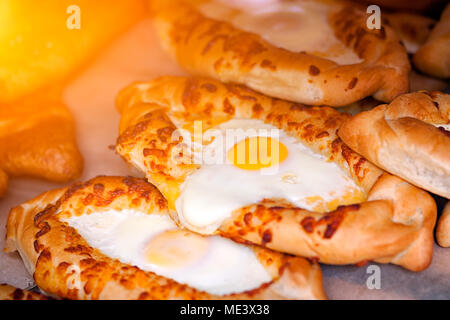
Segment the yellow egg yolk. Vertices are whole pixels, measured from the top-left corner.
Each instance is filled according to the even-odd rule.
[[[151,263],[160,267],[169,268],[178,268],[185,267],[199,261],[202,256],[207,252],[208,246],[208,240],[204,237],[188,231],[180,230],[168,230],[152,238],[147,245],[145,251],[146,260]]]
[[[279,140],[268,137],[257,136],[255,137],[251,137],[241,141],[234,145],[227,153],[227,157],[228,161],[238,168],[245,170],[258,170],[276,165],[284,161],[288,155],[288,150],[285,145],[280,142]]]

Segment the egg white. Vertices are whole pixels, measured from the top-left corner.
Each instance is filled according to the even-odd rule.
[[[175,200],[175,205],[179,218],[183,225],[190,229],[203,234],[213,234],[225,220],[230,217],[233,211],[245,206],[260,202],[264,199],[284,199],[296,206],[313,211],[318,204],[310,201],[310,197],[319,196],[326,202],[345,196],[349,190],[357,190],[362,192],[360,188],[336,163],[327,161],[322,155],[316,153],[281,130],[260,120],[251,120],[235,119],[223,123],[215,128],[228,138],[216,139],[210,144],[204,146],[203,154],[209,159],[209,155],[214,155],[219,162],[215,164],[204,164],[197,170],[187,177],[181,187],[179,197]],[[226,142],[233,129],[243,130],[247,134],[234,139],[237,142],[247,137],[258,136],[265,136],[277,139],[287,147],[289,153],[286,159],[273,168],[268,168],[263,171],[253,170],[249,171],[241,169],[228,162],[226,154],[230,144]]]
[[[198,261],[190,261],[180,267],[173,268],[150,263],[145,257],[145,250],[146,246],[152,238],[168,230],[175,230],[178,228],[168,215],[148,214],[128,209],[119,211],[113,210],[69,217],[63,220],[76,230],[87,242],[91,246],[98,249],[104,254],[125,263],[136,266],[145,271],[150,271],[194,288],[214,294],[223,295],[251,290],[259,287],[263,284],[272,281],[271,277],[256,256],[253,250],[248,247],[218,236],[210,236],[206,238],[208,244],[206,252],[200,256]],[[194,253],[197,248],[187,248]],[[181,247],[186,243],[180,243]]]

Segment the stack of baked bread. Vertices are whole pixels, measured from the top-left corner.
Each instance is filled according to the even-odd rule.
[[[370,261],[395,264],[412,271],[422,271],[428,267],[432,259],[438,208],[430,192],[441,199],[450,199],[450,95],[440,92],[450,74],[450,5],[444,10],[440,22],[414,13],[390,12],[383,17],[379,28],[368,28],[366,6],[345,1],[297,0],[226,1],[212,0],[154,0],[149,2],[154,24],[163,46],[192,77],[165,77],[132,84],[118,94],[117,105],[121,118],[116,150],[128,163],[142,171],[147,179],[102,176],[64,188],[47,192],[11,210],[7,225],[6,252],[18,251],[42,292],[56,298],[83,299],[326,299],[319,264],[362,265]],[[439,220],[436,235],[440,246],[450,246],[450,205],[446,205]],[[0,296],[22,298],[29,294],[6,287],[0,289]],[[412,76],[410,58],[419,71]]]

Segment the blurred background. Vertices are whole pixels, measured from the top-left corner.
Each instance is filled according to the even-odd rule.
[[[134,81],[142,81],[163,75],[185,75],[184,71],[162,50],[153,28],[147,0],[0,0],[0,131],[8,116],[20,109],[20,101],[25,97],[32,100],[44,92],[56,90],[61,103],[68,108],[74,119],[77,145],[84,160],[84,171],[78,178],[85,180],[97,175],[127,175],[140,176],[138,172],[132,169],[112,150],[118,131],[119,115],[115,109],[115,98],[119,90]],[[325,289],[331,299],[410,299],[449,298],[450,278],[450,251],[436,246],[433,262],[430,268],[418,274],[409,272],[392,265],[380,265],[382,272],[382,290],[369,290],[366,285],[366,267],[345,267],[323,266]],[[9,209],[45,191],[68,184],[51,182],[37,178],[14,176],[10,178],[8,192],[0,200],[0,247],[3,247],[6,221]],[[433,0],[417,0],[399,1],[378,0],[374,1],[360,1],[357,5],[379,4],[383,13],[410,13],[420,16],[432,27],[447,1]],[[26,272],[19,256],[0,252],[0,283],[7,283],[22,288],[33,287],[33,278]],[[424,89],[428,86],[442,90],[449,84],[445,81],[428,77],[416,72],[414,77],[421,80],[415,89]],[[31,113],[39,114],[49,105],[45,99],[36,99],[30,110],[14,121],[23,121]],[[406,25],[398,27],[409,34],[418,32]],[[240,0],[263,5],[270,0]],[[0,144],[0,170],[2,146]],[[229,1],[221,0],[230,3],[238,0]]]

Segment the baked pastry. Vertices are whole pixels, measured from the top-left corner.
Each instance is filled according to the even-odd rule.
[[[439,219],[436,232],[436,237],[438,242],[440,246],[445,247],[450,247],[450,202],[447,202],[446,206],[445,206],[441,216]]]
[[[279,251],[315,259],[328,264],[354,264],[368,260],[397,264],[414,271],[422,270],[428,266],[432,255],[433,233],[436,217],[436,206],[429,194],[379,169],[354,152],[337,137],[336,130],[351,116],[327,107],[312,107],[267,97],[240,85],[224,84],[214,80],[177,77],[165,77],[144,83],[136,83],[123,90],[117,98],[118,108],[122,115],[116,150],[126,161],[144,172],[149,180],[159,188],[168,200],[174,220],[189,229],[206,234],[216,233],[242,241],[247,241]],[[255,130],[255,134],[245,135],[224,148],[220,146],[220,141],[229,141],[221,135],[234,128]],[[203,161],[197,161],[201,141]],[[264,157],[263,146],[274,151]],[[253,164],[246,161],[257,156]],[[189,134],[193,130],[193,143]],[[259,151],[251,148],[258,145]]]
[[[398,95],[408,91],[408,74],[410,67],[406,51],[389,25],[373,31],[366,28],[366,13],[353,4],[344,2],[302,1],[275,1],[263,6],[247,8],[241,4],[238,8],[231,8],[216,1],[198,0],[157,0],[151,2],[155,25],[163,45],[186,71],[197,75],[212,77],[222,81],[240,83],[270,96],[315,105],[344,106],[371,95],[382,101],[390,101]]]
[[[75,135],[74,121],[68,109],[61,101],[60,91],[55,88],[33,94],[11,104],[0,105],[0,169],[10,175],[19,176],[23,175],[37,177],[59,182],[68,181],[76,178],[81,174],[83,163],[81,155],[77,147]],[[0,173],[0,191],[6,184],[6,176]]]
[[[76,299],[298,299],[325,299],[321,279],[321,272],[318,264],[300,258],[292,257],[256,247],[246,246],[218,236],[204,237],[185,230],[178,229],[168,214],[167,202],[156,188],[142,179],[127,177],[98,177],[83,183],[78,183],[70,187],[47,192],[11,210],[7,223],[6,252],[18,251],[36,283],[44,292],[61,298]]]
[[[425,73],[434,76],[442,78],[450,78],[450,4],[448,4],[441,16],[440,20],[433,29],[425,44],[416,52],[413,58],[413,62],[416,68]]]
[[[4,284],[0,284],[0,300],[49,300],[50,298],[44,295],[38,293],[20,289]]]
[[[79,0],[75,2],[70,0],[47,0],[44,5],[38,1],[20,0],[2,0],[0,27],[2,31],[0,42],[0,64],[2,68],[0,76],[0,103],[10,103],[47,85],[65,81],[68,75],[79,71],[84,65],[90,59],[115,36],[134,23],[143,15],[144,0],[99,0],[95,1],[87,0]]]
[[[420,187],[444,197],[450,198],[450,138],[449,130],[450,118],[450,95],[438,92],[417,92],[400,96],[388,105],[381,105],[371,110],[359,114],[348,121],[339,129],[339,135],[348,146],[378,166]]]

